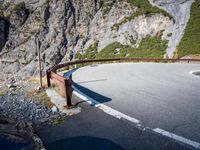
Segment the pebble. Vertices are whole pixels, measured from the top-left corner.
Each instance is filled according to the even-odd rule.
[[[48,109],[44,106],[40,104],[37,104],[33,101],[27,98],[25,95],[16,93],[18,94],[9,93],[1,97],[0,98],[0,114],[2,114],[6,116],[9,116],[14,119],[19,118],[24,121],[28,123],[35,124],[39,124],[45,121],[51,123],[51,122],[60,118],[65,118],[66,116],[66,115],[58,111],[59,110],[55,107],[52,107],[52,109]]]
[[[58,108],[55,106],[54,106],[51,108],[52,112],[58,112]]]

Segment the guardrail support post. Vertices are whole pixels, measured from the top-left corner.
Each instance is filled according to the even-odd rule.
[[[51,80],[50,82],[51,74],[51,73],[48,69],[46,72],[47,82],[47,86],[50,87],[51,85]]]
[[[67,108],[68,108],[72,107],[71,96],[71,81],[70,83],[68,79],[65,79],[64,81],[65,95],[67,103]]]

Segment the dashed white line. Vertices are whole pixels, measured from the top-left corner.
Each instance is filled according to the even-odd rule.
[[[159,128],[155,128],[157,129],[153,129],[153,131],[158,133],[164,136],[166,136],[175,140],[186,144],[198,149],[200,149],[200,143],[190,140],[180,136],[167,131],[163,130]]]
[[[89,97],[79,90],[73,86],[74,91],[73,92],[74,94],[83,100],[96,107],[102,110],[106,113],[119,119],[123,118],[139,126],[141,125],[139,120],[122,113],[110,107],[100,103]],[[200,143],[193,141],[183,137],[177,135],[166,131],[159,128],[155,128],[157,129],[151,129],[155,132],[162,135],[175,140],[191,146],[195,148],[200,149]]]

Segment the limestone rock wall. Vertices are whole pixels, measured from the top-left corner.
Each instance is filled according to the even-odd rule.
[[[3,12],[3,17],[0,17],[0,78],[5,79],[11,76],[31,76],[37,74],[37,55],[35,41],[38,37],[42,56],[42,63],[43,71],[57,63],[68,61],[73,59],[77,51],[84,52],[84,50],[94,43],[98,43],[97,45],[99,51],[112,42],[119,42],[123,44],[135,46],[140,43],[141,39],[149,35],[153,36],[163,31],[163,39],[170,39],[166,35],[174,30],[175,26],[181,26],[182,24],[175,18],[175,22],[168,17],[161,14],[156,14],[149,17],[142,15],[131,20],[123,24],[116,30],[111,29],[113,25],[120,22],[123,18],[132,15],[137,10],[136,6],[131,5],[125,1],[118,0],[110,4],[109,11],[105,14],[102,6],[102,0],[22,0],[11,1],[9,6]],[[168,9],[168,3],[163,5],[162,0],[152,1],[152,4],[167,10],[172,9],[171,5]],[[171,41],[175,39],[176,34],[172,36]],[[179,5],[176,5],[178,13]],[[8,23],[4,23],[6,19]]]

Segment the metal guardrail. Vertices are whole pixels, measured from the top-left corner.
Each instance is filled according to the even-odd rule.
[[[59,88],[60,95],[66,98],[67,103],[66,108],[70,108],[73,107],[71,100],[72,96],[72,80],[70,79],[68,79],[58,74],[57,75],[57,70],[66,67],[68,68],[73,65],[92,63],[96,63],[115,62],[154,62],[161,62],[165,63],[184,62],[190,63],[191,62],[200,62],[200,59],[165,59],[147,58],[109,58],[107,59],[99,59],[85,60],[81,60],[73,61],[61,64],[54,65],[54,66],[50,68],[46,71],[47,83],[48,87],[52,86],[51,85],[51,80],[58,84]]]

